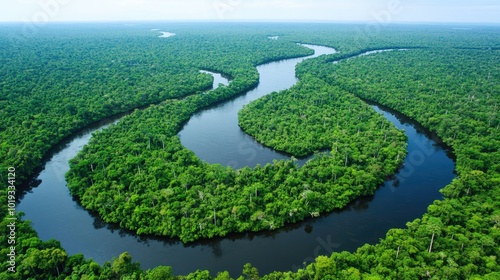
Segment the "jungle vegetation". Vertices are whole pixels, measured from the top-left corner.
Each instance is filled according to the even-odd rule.
[[[187,97],[181,101],[168,102],[135,112],[114,126],[96,135],[81,153],[71,161],[71,169],[67,176],[70,190],[86,208],[97,212],[107,221],[135,231],[139,234],[163,235],[180,238],[184,242],[224,235],[231,232],[255,231],[265,229],[274,229],[335,208],[341,208],[357,196],[370,194],[400,165],[405,154],[405,135],[391,126],[383,117],[369,109],[368,105],[352,96],[346,98],[343,92],[328,86],[325,82],[311,80],[308,84],[294,88],[297,94],[305,96],[314,91],[315,100],[310,100],[310,110],[300,110],[300,114],[307,114],[311,122],[287,129],[298,129],[308,137],[291,139],[296,142],[317,142],[320,146],[309,147],[309,153],[325,148],[332,149],[331,153],[321,153],[302,167],[289,160],[252,168],[247,167],[235,170],[229,167],[204,163],[180,144],[178,133],[181,125],[195,111],[208,103],[211,96],[223,98],[225,87],[206,94]],[[295,123],[278,118],[271,118],[284,127]],[[285,103],[277,100],[273,106],[291,108]],[[290,150],[291,154],[298,156],[305,155],[303,151]],[[277,131],[278,136],[282,131],[264,123],[272,131]],[[292,97],[296,95],[283,92],[280,96]],[[322,99],[327,103],[322,107],[316,106]],[[341,115],[343,119],[335,119],[332,115]],[[295,114],[298,120],[304,119],[299,114]],[[330,116],[333,120],[325,121]],[[247,121],[255,119],[250,116]]]
[[[499,254],[500,233],[499,100],[500,33],[496,27],[478,27],[472,30],[459,30],[446,26],[388,26],[377,33],[360,35],[363,26],[288,24],[265,25],[241,24],[218,26],[175,24],[167,28],[178,35],[163,41],[141,27],[105,26],[49,26],[34,37],[21,39],[12,37],[15,26],[1,26],[1,81],[0,168],[15,166],[22,183],[27,183],[52,146],[80,128],[107,116],[154,104],[148,108],[135,111],[117,124],[97,134],[72,163],[67,177],[70,189],[83,205],[114,222],[142,233],[152,233],[178,237],[188,241],[239,231],[269,229],[342,206],[359,195],[371,193],[386,175],[394,172],[404,151],[404,136],[371,111],[356,96],[380,103],[405,114],[438,134],[456,155],[458,177],[441,191],[446,198],[433,203],[423,217],[409,222],[406,229],[392,229],[377,245],[365,245],[353,253],[343,252],[317,258],[315,262],[293,272],[276,272],[262,276],[249,264],[242,269],[241,279],[394,279],[402,278],[493,279],[500,277]],[[182,147],[176,134],[187,119],[198,110],[242,93],[256,85],[259,79],[254,66],[269,61],[310,54],[309,50],[292,43],[297,41],[334,47],[341,53],[305,61],[296,68],[301,83],[287,91],[272,94],[246,107],[240,114],[240,125],[264,144],[297,156],[329,149],[330,153],[318,153],[315,159],[301,168],[293,160],[238,170],[202,162],[191,152]],[[185,276],[175,276],[167,266],[143,271],[127,252],[101,266],[79,255],[69,256],[56,240],[41,241],[27,220],[17,224],[18,267],[15,274],[7,272],[7,247],[0,247],[1,279],[214,279],[232,279],[227,272],[197,271]],[[210,76],[198,73],[199,68],[217,71],[233,78],[230,85],[205,94],[211,83]],[[336,59],[379,48],[419,48],[408,52],[388,52],[331,64]],[[7,209],[1,207],[2,229],[7,229]],[[280,34],[280,40],[269,40],[266,36]],[[279,143],[275,140],[287,134],[287,141]],[[153,222],[145,224],[143,218],[154,216]],[[300,116],[294,106],[306,108]],[[6,235],[1,235],[0,243],[7,244]],[[345,131],[336,129],[340,123]]]

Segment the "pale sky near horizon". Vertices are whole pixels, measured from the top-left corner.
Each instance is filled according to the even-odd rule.
[[[0,22],[33,21],[46,22],[69,21],[133,21],[156,20],[212,20],[229,21],[248,20],[271,21],[351,21],[416,22],[452,22],[475,23],[500,23],[500,0],[356,0],[347,1],[343,0],[0,0]]]

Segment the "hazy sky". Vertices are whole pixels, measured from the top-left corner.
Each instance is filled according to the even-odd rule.
[[[103,21],[162,20],[256,20],[309,21],[313,20],[326,21],[374,21],[399,22],[477,22],[500,23],[500,0],[0,0],[0,21]]]

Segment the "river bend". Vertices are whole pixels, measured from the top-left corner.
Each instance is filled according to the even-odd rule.
[[[141,237],[103,222],[99,217],[95,217],[74,201],[67,188],[64,176],[68,169],[68,160],[75,156],[89,140],[93,131],[101,129],[115,120],[111,119],[106,122],[87,128],[59,146],[36,179],[40,184],[24,195],[17,209],[26,213],[24,219],[33,221],[33,226],[43,240],[58,239],[69,255],[80,253],[100,263],[107,261],[125,251],[131,253],[134,261],[139,261],[143,269],[164,265],[172,266],[175,274],[187,274],[198,269],[207,269],[213,272],[228,270],[233,278],[240,275],[243,265],[250,261],[262,274],[277,270],[296,270],[302,263],[311,261],[318,255],[345,250],[352,251],[366,243],[375,244],[390,228],[404,227],[406,222],[421,216],[433,201],[442,197],[438,191],[454,179],[454,163],[445,147],[437,144],[430,133],[411,120],[386,108],[372,104],[373,108],[382,114],[400,129],[404,129],[408,137],[408,155],[401,170],[376,191],[375,195],[358,199],[343,209],[271,232],[239,234],[185,245],[178,241],[164,238]],[[260,82],[258,87],[244,95],[194,115],[180,133],[182,143],[204,160],[237,167],[261,164],[288,157],[263,147],[239,129],[237,122],[237,113],[243,105],[271,92],[289,88],[297,81],[294,73],[296,64],[308,57],[273,62],[259,66]],[[336,52],[330,48],[307,45],[316,51],[311,57]],[[226,80],[216,78],[216,85]],[[222,130],[211,126],[218,123]],[[223,147],[228,153],[220,152]],[[209,135],[206,130],[214,130]]]

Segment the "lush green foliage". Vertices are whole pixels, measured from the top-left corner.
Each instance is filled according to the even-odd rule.
[[[500,142],[498,137],[500,133],[500,87],[498,83],[500,69],[498,55],[499,51],[477,50],[458,50],[434,49],[432,50],[414,50],[402,52],[385,53],[369,57],[359,61],[346,61],[328,77],[329,81],[336,83],[345,89],[362,97],[382,103],[415,119],[425,126],[438,133],[446,143],[453,147],[457,156],[457,168],[459,172],[473,170],[500,172],[499,157]],[[377,65],[377,71],[372,71],[367,67],[368,63]]]
[[[222,97],[227,89],[221,88],[210,93],[189,97],[181,101],[166,102],[131,114],[115,125],[97,134],[78,156],[71,161],[71,169],[67,176],[71,192],[80,199],[83,206],[98,213],[107,221],[135,231],[140,234],[152,234],[178,237],[185,241],[224,235],[230,232],[252,231],[277,228],[296,221],[344,206],[355,197],[372,193],[382,182],[384,177],[395,171],[405,153],[404,134],[394,128],[383,131],[377,131],[382,126],[390,127],[388,122],[374,112],[367,114],[369,120],[356,138],[357,131],[351,121],[346,117],[346,129],[338,131],[329,136],[333,151],[331,156],[321,154],[301,168],[291,160],[278,162],[254,169],[244,168],[236,171],[219,165],[212,165],[202,162],[190,151],[182,147],[176,134],[182,124],[204,101],[212,96]],[[352,101],[353,116],[355,109],[369,111],[368,106],[353,98],[345,99],[334,89],[317,81],[297,89],[303,94],[321,88],[332,101],[327,106],[331,110],[342,105],[348,107]],[[373,145],[365,145],[369,140]]]
[[[0,114],[1,123],[0,132],[1,147],[0,154],[2,171],[8,166],[15,166],[21,179],[27,179],[40,163],[41,159],[51,147],[79,128],[108,116],[169,98],[182,96],[209,87],[211,82],[209,76],[197,74],[197,69],[185,66],[164,56],[153,54],[144,57],[142,45],[146,42],[152,45],[152,49],[160,50],[165,45],[152,36],[141,36],[142,41],[134,40],[127,45],[122,42],[126,39],[111,32],[95,34],[98,38],[88,38],[92,35],[87,29],[85,34],[77,37],[66,29],[54,27],[50,32],[60,32],[72,38],[69,43],[64,36],[34,38],[25,42],[9,43],[8,36],[1,36],[2,54],[1,74],[2,78],[0,103],[2,107]],[[9,29],[3,29],[3,33],[8,35]]]
[[[230,85],[207,93],[190,96],[179,101],[165,102],[142,111],[136,111],[114,126],[96,135],[83,151],[70,163],[71,169],[67,175],[68,185],[72,194],[76,196],[85,208],[97,212],[106,221],[134,231],[140,234],[152,234],[179,238],[184,242],[224,235],[233,232],[255,231],[275,228],[342,207],[360,195],[372,194],[386,176],[392,174],[401,163],[405,153],[404,135],[359,100],[319,80],[310,79],[292,91],[301,96],[314,96],[309,100],[298,100],[299,105],[309,101],[309,108],[303,114],[311,114],[309,121],[298,129],[300,133],[313,128],[313,133],[305,138],[295,137],[294,147],[305,146],[306,150],[289,152],[299,156],[311,153],[316,149],[332,148],[331,156],[321,154],[301,168],[291,160],[252,169],[246,168],[235,171],[229,168],[204,163],[181,145],[177,135],[181,126],[196,111],[235,95],[248,88],[241,77],[235,75]],[[286,108],[294,101],[288,99],[271,105]],[[228,49],[244,56],[239,49],[247,50],[246,44],[237,48]],[[289,131],[298,128],[298,124],[290,122],[287,126]],[[238,38],[228,37],[224,40],[237,42]],[[283,119],[273,116],[272,120],[283,123]],[[314,102],[324,102],[323,107],[316,107]],[[247,123],[254,120],[254,115],[246,118]],[[342,119],[335,119],[333,115],[342,115]],[[313,139],[320,134],[319,139]]]
[[[500,44],[498,29],[477,27],[473,31],[453,30],[448,27],[390,27],[377,34],[358,34],[363,27],[320,25],[278,25],[261,31],[288,40],[336,46],[343,53],[304,62],[297,69],[303,83],[313,76],[326,82],[338,92],[345,91],[380,102],[413,118],[439,134],[456,151],[458,178],[442,191],[446,198],[431,205],[426,216],[408,223],[408,229],[392,229],[378,245],[361,247],[356,253],[343,252],[317,258],[316,262],[297,272],[275,272],[262,278],[269,279],[417,279],[421,278],[474,279],[499,279],[499,274],[500,177],[498,163],[500,145],[498,141],[499,59],[498,48]],[[305,54],[304,50],[278,40],[267,43],[247,27],[237,27],[242,37],[253,39],[225,47],[208,39],[221,30],[216,28],[194,31],[181,25],[168,30],[180,34],[183,29],[188,35],[157,42],[154,34],[145,36],[143,30],[134,30],[137,39],[131,39],[130,34],[89,32],[87,27],[79,29],[84,33],[77,36],[58,29],[61,36],[52,35],[53,30],[40,31],[47,35],[11,44],[7,41],[10,28],[3,26],[1,40],[1,115],[0,134],[1,139],[0,168],[14,164],[24,178],[28,178],[50,147],[79,127],[111,114],[165,99],[201,91],[210,85],[208,76],[196,73],[200,67],[226,73],[241,82],[238,88],[225,89],[228,98],[255,84],[257,78],[253,65],[276,58]],[[17,222],[18,265],[16,274],[6,273],[8,248],[0,246],[1,279],[146,279],[169,278],[173,272],[168,266],[142,272],[126,253],[102,266],[80,255],[68,256],[56,241],[42,242],[27,222]],[[107,133],[131,128],[129,137],[137,142],[138,150],[128,154],[120,150],[121,142],[114,146],[130,164],[129,169],[116,169],[97,161],[93,175],[100,178],[128,173],[145,176],[145,158],[140,158],[137,153],[167,155],[162,143],[178,144],[178,137],[162,137],[179,129],[178,124],[195,110],[220,99],[212,94],[194,96],[183,101],[169,101],[145,111],[140,111],[95,137],[104,139]],[[123,82],[130,73],[119,74],[132,66],[125,62],[128,58],[121,58],[121,66],[112,66],[104,57],[118,59],[117,54],[127,54],[141,61],[153,62],[164,59],[161,73],[169,73],[167,77],[158,80],[166,90],[157,95],[136,85],[155,86],[155,79],[142,83],[147,67],[135,73],[136,83],[127,85]],[[334,65],[326,63],[340,57],[382,47],[426,47],[430,49],[387,53],[350,60]],[[145,123],[146,135],[134,121],[148,117],[161,119],[160,112],[171,118],[166,109],[175,109],[179,115],[172,124],[162,122],[163,131],[154,130],[154,119]],[[189,161],[195,166],[202,164],[188,151],[174,150],[167,153],[179,161]],[[212,279],[207,271],[198,271],[176,279]],[[257,269],[246,265],[241,279],[259,278]],[[281,166],[294,168],[293,164],[281,162],[271,167],[262,167],[258,170],[273,172]],[[115,99],[126,105],[115,110],[104,107]],[[244,56],[231,50],[247,47],[252,50],[252,56]],[[89,79],[95,76],[101,79],[80,86],[80,76]],[[81,168],[75,169],[89,174],[84,156],[80,156]],[[214,172],[232,172],[219,166],[207,166]],[[182,178],[176,181],[177,187],[193,189],[195,185],[183,185]],[[158,198],[151,197],[143,203],[150,209]],[[58,92],[73,87],[78,94],[70,95]],[[89,151],[108,157],[111,150]],[[221,272],[216,279],[230,279],[228,272]],[[136,94],[150,92],[143,102]],[[169,65],[174,65],[180,72],[172,75]],[[109,183],[119,192],[120,181]],[[117,77],[97,71],[116,71]],[[6,235],[1,234],[0,244],[6,244]],[[7,217],[6,209],[1,207],[0,216]],[[8,223],[4,218],[0,226],[5,230]],[[65,62],[56,67],[56,57]],[[240,173],[255,175],[244,168]],[[264,199],[257,188],[257,199]],[[109,206],[115,203],[104,197]],[[171,55],[171,49],[177,50],[176,55]],[[76,106],[66,108],[60,104]],[[249,188],[248,195],[256,190]],[[2,187],[0,195],[6,196]],[[74,192],[84,192],[75,187]],[[193,58],[190,62],[182,57]],[[136,184],[132,179],[129,186]]]
[[[15,166],[20,180],[28,179],[50,148],[76,130],[105,117],[168,99],[181,97],[211,88],[211,76],[199,73],[200,68],[222,72],[234,79],[231,94],[238,94],[258,83],[258,75],[253,65],[282,58],[310,54],[310,50],[285,42],[272,41],[251,30],[243,31],[236,26],[222,29],[214,29],[200,24],[195,28],[178,24],[170,27],[172,31],[181,34],[170,38],[158,38],[158,33],[149,31],[146,26],[82,26],[50,25],[38,31],[35,37],[16,39],[17,26],[3,26],[0,30],[1,59],[0,70],[2,77],[0,84],[0,142],[0,167],[3,171],[9,166]],[[249,51],[242,56],[241,49]],[[223,34],[213,30],[224,30]]]
[[[158,33],[150,31],[148,26],[95,25],[48,25],[32,36],[19,37],[20,25],[5,25],[0,28],[1,51],[0,114],[0,168],[5,171],[9,165],[16,168],[17,186],[26,183],[43,157],[53,145],[83,126],[117,113],[165,100],[199,93],[211,87],[211,79],[209,75],[198,73],[199,69],[207,69],[222,72],[231,77],[233,81],[230,88],[223,89],[212,95],[197,95],[185,102],[191,105],[180,108],[188,110],[185,119],[198,108],[230,97],[252,88],[259,81],[254,65],[268,61],[310,54],[311,50],[286,42],[272,41],[251,29],[243,30],[238,25],[214,27],[201,24],[194,28],[190,25],[173,24],[167,28],[180,35],[170,38],[157,38]],[[49,273],[63,272],[59,263],[44,272],[23,266],[23,260],[30,256],[29,248],[40,250],[49,248],[61,249],[57,243],[43,244],[29,226],[29,222],[23,222],[22,226],[18,224],[17,233],[18,243],[27,245],[17,247],[19,271],[16,277],[23,277],[39,275],[40,279],[49,279]],[[2,267],[6,266],[6,254],[2,254]],[[6,244],[6,235],[2,235],[1,244]],[[248,50],[247,55],[241,55],[241,49]],[[3,206],[1,216],[6,217]]]
[[[277,150],[289,153],[295,156],[307,156],[316,151],[330,150],[340,158],[364,167],[371,163],[382,166],[368,168],[375,168],[377,174],[393,172],[396,166],[401,163],[406,151],[405,146],[399,144],[405,139],[404,133],[395,129],[389,122],[374,111],[365,103],[348,92],[329,85],[321,80],[308,77],[290,90],[277,93],[272,93],[251,103],[239,112],[239,125],[248,133],[261,142]],[[392,159],[392,162],[384,159]]]
[[[326,274],[333,279],[348,278],[356,279],[371,277],[383,279],[447,278],[451,279],[474,278],[478,275],[484,275],[486,279],[496,279],[500,275],[498,262],[500,237],[499,224],[500,195],[498,165],[500,143],[498,127],[500,116],[498,109],[500,101],[499,68],[499,51],[489,50],[454,50],[434,48],[430,50],[414,50],[406,52],[391,52],[343,62],[339,64],[301,69],[308,75],[316,73],[321,78],[361,97],[376,101],[402,112],[436,132],[456,151],[458,178],[442,190],[446,200],[436,202],[428,208],[428,212],[423,218],[407,223],[407,230],[397,229],[391,230],[379,245],[372,246],[366,245],[353,254],[335,253],[329,258],[321,257],[314,263],[296,273],[272,274],[267,277],[274,280],[286,276],[295,279],[312,276],[321,278]]]

